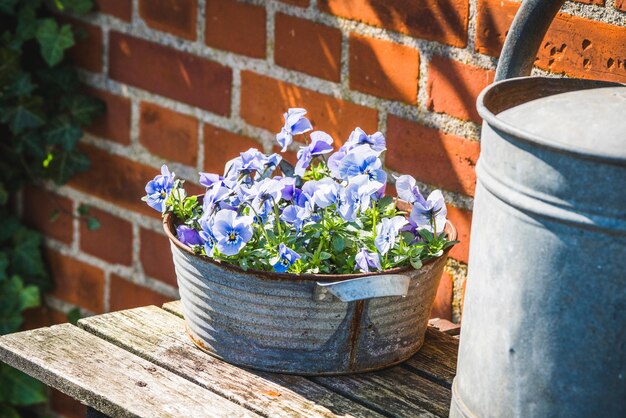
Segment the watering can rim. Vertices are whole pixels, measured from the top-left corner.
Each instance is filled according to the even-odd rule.
[[[227,263],[216,261],[208,257],[195,254],[188,246],[179,241],[174,232],[174,215],[170,212],[165,215],[162,222],[165,233],[172,244],[189,255],[200,259],[211,264],[243,274],[248,274],[270,280],[291,280],[317,282],[317,281],[328,282],[337,282],[350,279],[406,273],[415,270],[412,266],[398,267],[378,272],[339,274],[321,274],[305,273],[301,274],[289,273],[282,273],[250,269],[244,270],[239,266]],[[451,241],[455,241],[458,237],[458,233],[455,227],[450,220],[447,220],[445,229]],[[427,260],[422,265],[426,266],[433,263],[442,257],[447,257],[448,253],[455,246],[453,245],[444,250],[441,256]],[[197,195],[200,202],[204,195]],[[403,204],[409,204],[399,199],[397,200]]]
[[[592,80],[573,78],[536,77],[530,76],[525,76],[506,79],[494,82],[481,91],[477,99],[477,109],[479,114],[489,126],[503,132],[508,135],[525,142],[576,156],[580,158],[593,159],[614,164],[626,166],[626,154],[622,155],[610,153],[605,150],[582,148],[548,138],[544,136],[529,132],[523,129],[505,121],[498,117],[499,112],[495,113],[484,103],[489,94],[495,93],[494,90],[500,90],[504,87],[531,79],[538,82],[545,81],[560,83],[585,83],[596,87],[586,87],[589,88],[620,87],[626,88],[626,84],[615,82]],[[564,90],[562,93],[568,92]]]

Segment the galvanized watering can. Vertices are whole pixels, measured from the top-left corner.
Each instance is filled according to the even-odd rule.
[[[422,269],[398,268],[378,273],[334,275],[294,274],[242,270],[238,267],[219,263],[206,257],[196,255],[176,238],[173,216],[169,213],[164,219],[164,229],[170,241],[188,334],[197,346],[212,355],[234,364],[267,371],[307,375],[345,374],[379,369],[407,360],[422,347],[429,316],[449,250],[440,257],[424,263]],[[451,240],[456,240],[457,232],[449,222],[445,228]]]
[[[626,85],[588,80],[522,77],[505,79],[529,74],[540,42],[563,1],[527,0],[522,5],[507,37],[494,84],[483,91],[478,100],[479,113],[484,118],[471,239],[468,280],[457,373],[453,388],[450,417],[626,417]]]

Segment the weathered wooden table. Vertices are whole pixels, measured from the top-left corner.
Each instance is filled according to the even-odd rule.
[[[419,417],[448,416],[451,383],[455,374],[458,340],[433,329],[428,330],[425,344],[418,354],[401,365],[377,372],[335,377],[303,377],[269,373],[236,367],[208,355],[195,347],[186,334],[179,302],[170,302],[161,308],[150,306],[85,318],[76,326],[65,324],[7,335],[0,338],[0,359],[80,401],[94,409],[110,416],[172,417],[277,416],[333,417],[338,416],[373,417]]]

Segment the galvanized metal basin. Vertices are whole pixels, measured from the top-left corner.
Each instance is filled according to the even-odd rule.
[[[238,267],[219,263],[205,257],[198,256],[176,239],[172,215],[164,217],[164,229],[170,241],[188,334],[197,346],[212,355],[231,363],[267,371],[307,375],[345,374],[379,369],[399,363],[411,357],[422,346],[429,316],[448,253],[426,263],[421,269],[400,268],[379,273],[340,275],[300,275],[243,270]],[[446,229],[451,239],[456,239],[456,230],[449,222]],[[392,287],[385,286],[385,282],[392,282]],[[404,282],[408,286],[399,290]]]
[[[588,80],[522,77],[498,82],[487,88],[478,98],[478,110],[484,120],[481,141],[481,155],[476,168],[478,181],[475,197],[468,274],[457,373],[453,386],[450,417],[625,417],[626,410],[626,85]],[[528,0],[523,4],[510,32],[498,71],[500,80],[530,71],[537,45],[562,1]],[[511,49],[511,45],[523,45],[526,40],[518,37],[525,32],[532,38],[521,52]],[[533,16],[542,21],[538,31],[526,20]]]

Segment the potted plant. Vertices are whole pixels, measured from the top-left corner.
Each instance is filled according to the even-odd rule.
[[[227,163],[223,175],[200,173],[200,183],[207,188],[205,196],[187,196],[181,181],[164,165],[160,174],[147,184],[144,200],[154,209],[162,212],[164,229],[170,240],[188,334],[199,347],[213,355],[236,364],[269,371],[302,374],[337,374],[372,370],[398,363],[412,356],[422,345],[429,315],[449,249],[456,243],[456,230],[446,219],[446,209],[441,191],[433,191],[426,199],[421,195],[412,176],[401,176],[396,179],[399,200],[384,195],[387,176],[379,157],[385,150],[385,139],[380,132],[369,135],[357,127],[339,151],[334,152],[332,138],[324,132],[313,131],[304,109],[290,109],[284,114],[285,125],[276,137],[284,152],[297,135],[303,135],[305,143],[299,150],[295,168],[286,163],[279,154],[266,155],[255,149],[249,149]]]

